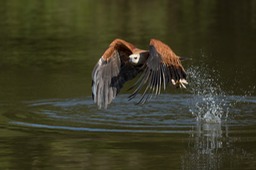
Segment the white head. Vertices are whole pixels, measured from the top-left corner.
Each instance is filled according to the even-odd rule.
[[[134,64],[139,64],[140,56],[140,54],[138,53],[136,54],[132,54],[128,57],[130,58],[129,61],[130,62]]]
[[[130,60],[129,58],[129,62],[135,65],[140,65],[145,63],[149,56],[149,52],[144,50],[140,50],[139,52],[134,53],[129,56]]]

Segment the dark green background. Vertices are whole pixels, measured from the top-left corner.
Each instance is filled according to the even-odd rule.
[[[20,99],[85,96],[90,95],[91,70],[113,39],[119,37],[131,42],[140,48],[147,49],[150,38],[157,38],[170,45],[177,54],[193,58],[193,61],[184,63],[186,69],[201,62],[211,69],[217,71],[219,75],[219,82],[226,91],[233,94],[242,94],[246,91],[250,91],[256,83],[256,61],[255,56],[256,50],[255,46],[256,38],[256,2],[252,0],[240,1],[223,1],[219,0],[199,1],[190,1],[186,0],[178,1],[161,0],[157,1],[114,0],[102,1],[78,0],[74,1],[62,0],[26,0],[20,1],[16,0],[2,0],[0,7],[0,86],[1,90],[0,95],[1,100],[5,99],[12,100],[16,98]]]

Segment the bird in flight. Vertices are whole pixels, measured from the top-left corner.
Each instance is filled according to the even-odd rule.
[[[171,84],[177,87],[185,88],[188,83],[186,80],[186,73],[181,63],[182,58],[176,55],[169,46],[158,40],[151,38],[148,51],[137,48],[132,44],[122,39],[114,39],[95,66],[92,73],[92,97],[94,101],[98,106],[99,109],[103,108],[107,109],[108,106],[117,95],[125,82],[134,78],[138,75],[140,77],[130,89],[134,89],[133,93],[129,96],[129,100],[135,98],[141,91],[142,93],[138,102],[140,104],[144,103],[154,95],[160,95],[161,89],[165,90],[167,85]]]

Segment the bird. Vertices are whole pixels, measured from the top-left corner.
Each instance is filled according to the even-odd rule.
[[[129,90],[133,89],[133,93],[129,95],[128,99],[130,100],[136,97],[141,92],[141,96],[137,104],[143,104],[156,95],[160,94],[162,89],[166,89],[167,85],[171,84],[179,88],[185,88],[188,83],[186,79],[186,73],[184,68],[181,63],[184,57],[177,56],[169,46],[161,41],[153,38],[150,41],[148,50],[139,49],[129,42],[119,38],[116,38],[111,42],[109,46],[97,62],[92,72],[92,98],[100,110],[102,108],[107,109],[109,104],[115,99],[126,81],[139,77]]]

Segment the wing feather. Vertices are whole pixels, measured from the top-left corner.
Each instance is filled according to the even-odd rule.
[[[100,108],[104,107],[106,109],[108,105],[109,105],[119,92],[125,82],[135,77],[140,70],[128,62],[130,53],[132,55],[132,49],[135,48],[132,44],[120,39],[115,39],[110,45],[110,46],[104,53],[95,66],[92,73],[92,97],[94,101],[98,106]]]
[[[187,84],[186,80],[186,74],[184,69],[180,62],[179,58],[170,48],[170,47],[158,40],[153,39],[150,41],[149,52],[149,56],[145,64],[145,68],[143,72],[138,80],[135,84],[136,89],[134,91],[129,97],[131,99],[137,96],[138,93],[142,90],[144,90],[137,104],[143,104],[148,100],[154,95],[160,95],[162,88],[165,90],[168,83],[172,83],[178,87],[186,88],[184,84]]]

